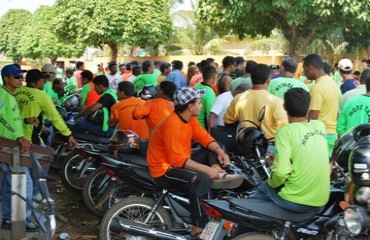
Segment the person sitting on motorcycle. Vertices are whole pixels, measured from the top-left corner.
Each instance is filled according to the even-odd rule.
[[[105,137],[109,137],[114,133],[114,128],[109,126],[110,112],[111,108],[117,101],[117,95],[115,91],[109,88],[109,81],[107,77],[103,75],[99,75],[93,79],[94,88],[97,93],[101,96],[96,103],[85,108],[74,117],[75,121],[75,125],[73,131],[77,133],[90,133],[99,136]],[[99,112],[96,111],[101,110],[100,115],[101,116],[97,116]]]
[[[284,106],[287,112],[289,124],[278,129],[275,138],[276,153],[272,168],[271,177],[258,188],[257,192],[251,197],[270,200],[279,206],[285,209],[296,212],[305,212],[317,209],[326,204],[329,199],[330,189],[330,168],[328,158],[327,144],[325,126],[320,120],[308,120],[307,115],[309,108],[310,100],[310,96],[308,92],[300,88],[292,88],[285,93],[284,98],[285,101]]]
[[[97,93],[94,88],[94,85],[92,81],[93,79],[93,74],[91,71],[87,70],[83,70],[81,73],[81,80],[83,85],[80,96],[81,97],[80,106],[83,107],[88,107],[93,104],[94,104],[98,101],[100,97]]]
[[[189,87],[184,87],[174,93],[175,111],[171,114],[155,128],[150,139],[147,157],[148,165],[150,173],[158,185],[164,188],[172,190],[179,190],[187,193],[189,197],[192,223],[191,235],[196,235],[202,232],[205,225],[209,220],[200,206],[200,200],[209,198],[211,188],[212,180],[219,183],[225,183],[219,185],[220,188],[227,187],[239,181],[238,176],[226,174],[219,164],[226,167],[230,162],[229,157],[199,123],[196,117],[198,116],[202,107],[200,99],[204,94],[204,89],[199,90]],[[191,147],[193,140],[201,144],[204,148],[192,152]],[[217,181],[217,179],[227,179],[225,180]]]

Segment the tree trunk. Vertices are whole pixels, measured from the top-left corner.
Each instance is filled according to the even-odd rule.
[[[108,45],[110,48],[110,61],[117,61],[118,53],[118,44],[116,43],[109,43]]]

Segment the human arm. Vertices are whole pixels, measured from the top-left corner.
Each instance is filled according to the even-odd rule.
[[[218,115],[216,113],[212,112],[211,111],[208,119],[208,129],[209,127],[208,131],[210,132],[211,129],[217,125],[217,123]]]
[[[240,95],[239,95],[233,99],[230,104],[223,118],[225,124],[232,124],[239,121],[239,115],[237,107],[237,102],[239,98]]]
[[[308,114],[308,119],[311,120],[317,120],[319,117],[320,109],[321,109],[323,104],[323,100],[321,92],[314,86],[310,91],[310,95],[311,99],[310,104],[310,110]]]
[[[22,152],[29,152],[30,150],[31,145],[30,141],[24,138],[25,137],[21,137],[16,140],[19,142],[21,149]]]
[[[339,136],[343,135],[346,132],[347,128],[346,130],[347,122],[347,117],[346,117],[348,113],[347,114],[347,110],[345,107],[341,113],[340,113],[337,123],[336,129]]]
[[[189,159],[186,160],[184,166],[185,169],[194,170],[205,173],[212,179],[218,179],[219,177],[219,172],[216,168],[212,168],[206,165],[198,163],[189,158]]]
[[[89,84],[85,84],[82,88],[80,95],[81,102],[80,100],[80,106],[84,106],[86,101],[87,96],[91,89],[91,88]]]
[[[228,155],[225,152],[220,146],[217,142],[213,141],[214,142],[209,143],[207,147],[209,150],[215,153],[216,153],[218,161],[219,161],[220,165],[222,165],[224,167],[230,164],[230,159]]]
[[[139,106],[133,110],[132,115],[133,119],[137,120],[146,118],[149,115],[150,111],[150,105],[151,101],[146,101],[143,105]]]
[[[114,104],[111,109],[110,114],[110,123],[113,124],[118,123],[119,119],[119,110],[118,108],[117,110],[118,106],[117,104]]]

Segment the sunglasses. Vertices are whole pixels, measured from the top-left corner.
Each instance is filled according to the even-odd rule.
[[[23,75],[14,75],[13,78],[16,79],[23,79],[24,78]]]

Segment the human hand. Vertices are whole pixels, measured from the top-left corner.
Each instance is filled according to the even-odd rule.
[[[36,117],[32,117],[30,118],[25,118],[25,122],[29,123],[27,124],[31,124],[36,127],[40,124],[40,123],[39,119]]]
[[[72,148],[73,148],[77,147],[78,143],[76,139],[71,135],[70,137],[69,135],[68,142],[69,146]]]
[[[218,170],[216,168],[208,167],[206,174],[212,179],[215,180],[213,179],[218,179],[220,174]]]
[[[29,152],[30,150],[31,145],[30,141],[24,138],[25,137],[21,137],[16,140],[20,143],[22,153],[23,152]]]
[[[230,164],[230,159],[228,155],[223,151],[221,151],[217,154],[217,158],[219,162],[222,167],[225,167]]]

